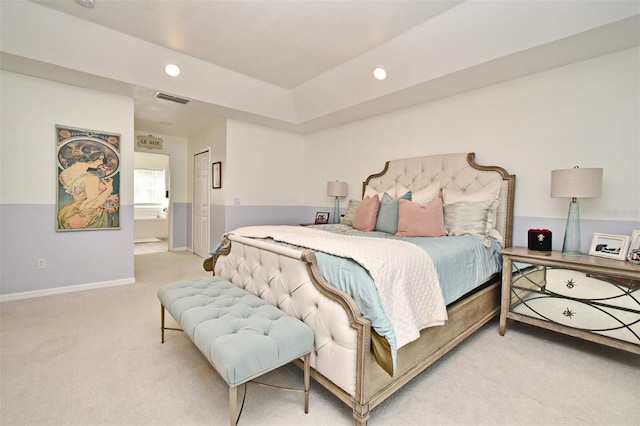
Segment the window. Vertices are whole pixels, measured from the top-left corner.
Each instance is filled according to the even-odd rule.
[[[165,170],[143,169],[134,169],[134,205],[159,205],[165,207],[166,201]]]

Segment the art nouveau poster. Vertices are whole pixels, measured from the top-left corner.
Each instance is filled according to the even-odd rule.
[[[105,132],[56,125],[57,166],[58,172],[57,210],[57,231],[80,230],[119,229],[120,140],[122,135]]]

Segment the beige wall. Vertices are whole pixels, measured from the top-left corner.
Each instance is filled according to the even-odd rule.
[[[303,199],[301,182],[304,168],[303,160],[304,138],[300,135],[232,120],[227,122],[227,169],[225,173],[227,185],[227,204],[252,206],[261,205],[267,206],[280,205],[301,205]]]
[[[549,198],[550,171],[570,167],[604,167],[602,198],[581,200],[581,216],[586,219],[640,221],[640,71],[639,48],[633,48],[613,54],[517,79],[463,94],[305,136],[304,165],[304,205],[332,205],[324,193],[326,181],[336,179],[349,182],[349,198],[360,198],[361,181],[371,173],[382,170],[385,160],[450,152],[476,152],[477,162],[487,165],[498,164],[517,176],[515,216],[566,218],[568,200]]]

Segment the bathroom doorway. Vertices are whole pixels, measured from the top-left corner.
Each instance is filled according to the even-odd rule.
[[[134,255],[169,251],[170,245],[170,195],[169,191],[170,173],[170,155],[156,153],[134,152]]]

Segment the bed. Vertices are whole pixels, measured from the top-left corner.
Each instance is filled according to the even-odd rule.
[[[351,200],[343,224],[312,227],[245,227],[226,233],[215,254],[213,272],[309,324],[315,335],[314,350],[311,355],[312,377],[352,409],[355,424],[366,424],[373,409],[494,317],[500,310],[500,248],[511,246],[515,177],[500,167],[477,165],[474,153],[425,156],[388,161],[381,172],[369,176],[363,183],[363,200]],[[377,289],[373,294],[392,327],[390,335],[380,323],[360,294],[348,294],[343,284],[337,282],[340,275],[353,282],[354,268],[351,262],[364,269]],[[415,221],[423,221],[426,210],[441,212],[448,236],[440,236],[439,225],[414,228]],[[445,259],[454,250],[449,244],[473,247],[464,258]],[[456,269],[473,269],[473,274],[453,275]],[[442,290],[445,281],[455,284],[455,290]],[[478,263],[488,263],[488,269],[476,271]],[[337,261],[339,270],[332,274],[329,268]],[[431,276],[424,283],[415,281],[426,274]],[[408,296],[398,293],[401,287],[409,291]],[[478,260],[486,250],[488,261]],[[440,290],[433,290],[432,279]],[[437,246],[423,248],[423,243]],[[377,209],[366,207],[377,203]],[[370,230],[372,218],[376,225]]]

